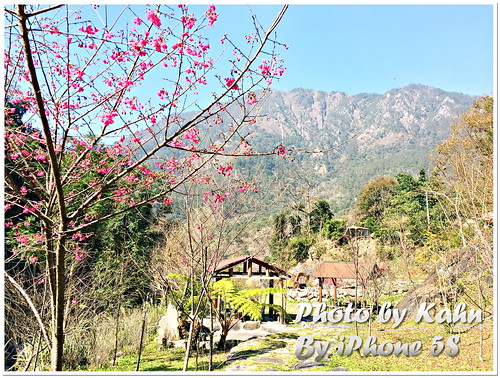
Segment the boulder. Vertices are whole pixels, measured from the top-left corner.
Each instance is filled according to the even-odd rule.
[[[185,351],[187,344],[187,340],[178,340],[173,342],[174,346],[174,347],[179,348],[183,348]]]
[[[170,303],[167,308],[167,313],[160,319],[158,327],[158,335],[163,345],[168,341],[176,341],[180,340],[178,325],[178,313],[175,307]]]
[[[297,297],[299,298],[303,298],[308,296],[309,295],[309,291],[306,289],[302,289],[297,291]]]
[[[210,330],[211,326],[211,320],[208,316],[207,318],[203,318],[202,323],[202,325]],[[213,324],[213,330],[215,331],[219,331],[221,328],[221,326],[219,322],[214,319]]]
[[[233,331],[239,331],[241,329],[242,325],[242,324],[241,320],[237,320],[236,322],[231,329]]]
[[[262,324],[258,321],[247,321],[243,323],[242,324],[242,328],[245,330],[254,330],[258,329],[261,325]]]
[[[272,333],[278,333],[283,332],[287,330],[287,326],[284,324],[279,323],[281,322],[265,322],[261,324],[261,330]]]
[[[470,272],[475,265],[471,262],[474,256],[471,249],[462,249],[455,252],[443,261],[438,262],[433,268],[424,282],[408,290],[406,295],[403,298],[395,307],[400,311],[408,309],[407,317],[414,317],[422,303],[435,303],[437,307],[444,305],[445,301],[452,301],[458,293],[459,287],[456,282]],[[486,278],[487,281],[492,281],[492,276]]]

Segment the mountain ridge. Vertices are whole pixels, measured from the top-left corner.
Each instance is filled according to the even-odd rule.
[[[329,200],[337,212],[345,213],[353,203],[362,186],[375,177],[403,172],[416,175],[421,168],[430,169],[432,165],[428,157],[429,153],[449,136],[452,123],[457,121],[460,115],[470,108],[477,97],[412,83],[402,88],[392,89],[383,94],[364,94],[351,95],[344,92],[329,92],[299,88],[289,91],[271,90],[259,113],[266,116],[254,125],[258,130],[250,142],[256,150],[272,149],[281,142],[289,149],[305,149],[309,151],[333,150],[327,153],[308,154],[292,153],[293,162],[269,162],[270,167],[268,176],[280,169],[283,175],[300,172],[309,177],[316,196]],[[255,131],[255,128],[246,127],[244,131]],[[245,163],[240,165],[247,169],[252,167]]]
[[[271,214],[289,205],[289,201],[298,201],[305,185],[310,196],[327,200],[336,214],[345,215],[355,202],[357,195],[363,186],[376,177],[401,173],[417,174],[421,169],[432,170],[432,163],[427,155],[449,136],[452,124],[473,105],[473,101],[478,97],[418,84],[411,84],[404,87],[392,89],[383,94],[363,94],[352,95],[342,92],[329,92],[300,88],[289,91],[270,90],[259,106],[259,116],[255,123],[245,123],[239,130],[239,135],[244,136],[255,152],[269,152],[282,144],[290,151],[285,160],[275,156],[245,157],[236,160],[236,171],[239,177],[258,183],[263,179],[263,187],[273,187],[275,192],[285,188],[290,195],[284,197],[270,191],[263,201]],[[226,130],[232,121],[228,116],[222,115],[223,122],[215,127],[211,121],[209,128],[203,132],[210,139],[216,140],[219,132]],[[231,112],[237,115],[239,105],[235,104]],[[182,119],[189,119],[191,115],[186,113]],[[300,150],[314,153],[296,152]]]
[[[288,92],[292,92],[300,90],[307,91],[314,91],[326,93],[336,93],[348,95],[352,97],[363,96],[370,96],[374,95],[383,96],[389,92],[398,91],[405,89],[429,89],[444,93],[452,94],[471,97],[481,97],[478,95],[474,95],[472,94],[454,91],[448,91],[441,88],[435,87],[429,85],[417,83],[409,83],[409,84],[399,87],[392,88],[382,93],[374,92],[359,92],[354,94],[349,92],[343,91],[339,91],[331,90],[331,91],[315,89],[313,88],[297,87],[289,90],[285,90],[271,89],[273,91]]]

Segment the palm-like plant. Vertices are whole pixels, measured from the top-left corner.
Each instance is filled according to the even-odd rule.
[[[276,294],[285,292],[285,289],[277,288],[261,288],[240,290],[232,280],[228,279],[222,279],[213,284],[211,296],[218,298],[222,301],[222,306],[214,306],[214,313],[221,326],[221,337],[217,348],[221,350],[225,348],[225,344],[228,333],[237,323],[238,319],[243,316],[247,316],[254,320],[261,320],[262,316],[262,309],[266,307],[271,308],[285,315],[285,311],[281,305],[270,304],[260,301],[260,296],[266,296],[270,294]]]

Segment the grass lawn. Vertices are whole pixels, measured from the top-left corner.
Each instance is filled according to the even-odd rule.
[[[339,356],[335,348],[339,340],[338,336],[331,340],[332,345],[326,366],[317,368],[314,370],[330,370],[340,365],[351,371],[492,371],[494,362],[493,357],[493,346],[494,338],[492,325],[483,327],[482,362],[480,358],[480,329],[477,327],[470,329],[470,327],[456,328],[453,334],[448,332],[444,326],[427,325],[417,324],[413,322],[405,322],[395,330],[387,329],[386,325],[373,324],[371,334],[377,337],[376,345],[380,345],[385,341],[390,342],[394,345],[398,342],[411,344],[418,340],[422,342],[422,352],[417,356],[407,356],[403,355],[375,356],[369,354],[365,357],[360,351],[355,351],[349,356]],[[459,335],[458,354],[452,357],[448,356],[444,351],[449,348],[446,344],[447,338],[454,335]],[[434,336],[442,336],[445,347],[442,353],[434,357],[430,352]],[[365,342],[369,335],[367,327],[358,325],[358,336]],[[348,336],[357,334],[353,328],[341,333],[344,338],[346,345]]]
[[[162,348],[160,344],[155,341],[150,341],[143,349],[141,356],[140,367],[139,371],[182,371],[185,352],[182,348]],[[99,371],[136,371],[137,359],[137,352],[117,359],[115,366],[103,366]],[[189,361],[189,371],[199,370],[198,371],[208,370],[209,362],[209,357],[208,352],[200,353],[197,359],[195,350],[193,351]],[[226,359],[227,352],[221,353],[215,352],[213,356],[213,363],[214,369]],[[198,362],[198,367],[196,370],[196,359]]]
[[[411,344],[417,341],[422,342],[421,353],[417,356],[394,355],[384,356],[363,355],[360,351],[355,351],[348,356],[344,355],[338,356],[336,348],[342,336],[346,346],[349,336],[359,335],[364,345],[370,334],[366,323],[358,324],[357,334],[353,323],[347,324],[340,322],[334,327],[329,323],[318,323],[306,322],[289,324],[286,332],[269,335],[262,339],[242,343],[238,345],[238,354],[248,357],[243,359],[224,364],[228,352],[215,352],[213,356],[213,370],[223,371],[233,364],[244,366],[251,366],[257,371],[270,368],[283,371],[296,371],[293,365],[302,362],[295,356],[298,336],[312,336],[315,341],[330,342],[329,351],[326,359],[320,361],[325,366],[318,366],[305,370],[314,371],[330,371],[340,365],[349,371],[434,372],[466,372],[493,371],[494,363],[493,351],[494,331],[491,321],[484,323],[482,329],[482,348],[480,346],[480,328],[468,325],[457,327],[452,331],[443,325],[422,322],[417,324],[412,320],[406,320],[396,329],[391,329],[392,323],[382,324],[375,320],[371,326],[371,334],[377,338],[377,346],[387,341],[394,345],[398,342]],[[162,348],[158,342],[150,340],[146,343],[141,356],[140,371],[182,371],[185,351],[181,348]],[[103,366],[99,371],[136,371],[137,353],[130,353],[123,356],[117,360],[115,366]],[[209,360],[208,351],[200,352],[198,356],[193,350],[189,362],[189,371],[208,371]],[[447,339],[451,336],[459,336],[459,353],[451,358],[445,352]],[[433,337],[442,336],[445,347],[440,355],[434,356],[430,353]],[[265,353],[266,357],[279,359],[286,362],[279,364],[255,363],[258,358]],[[314,360],[316,353],[308,359]],[[482,349],[482,360],[479,356]]]

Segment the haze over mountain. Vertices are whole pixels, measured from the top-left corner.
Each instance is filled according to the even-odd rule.
[[[429,169],[432,165],[428,157],[429,153],[448,136],[453,122],[473,104],[474,97],[464,94],[449,92],[421,85],[410,85],[403,88],[392,90],[384,94],[364,94],[352,95],[336,92],[323,92],[305,89],[296,89],[288,92],[272,91],[259,112],[268,116],[255,124],[258,129],[251,141],[254,150],[263,150],[275,147],[282,141],[286,147],[313,151],[332,150],[325,153],[293,153],[294,161],[284,161],[275,157],[264,157],[265,176],[290,185],[303,193],[306,186],[310,187],[310,195],[320,197],[329,201],[334,211],[339,215],[345,213],[354,202],[361,187],[375,177],[405,172],[415,174],[422,168]],[[251,173],[257,163],[254,159],[240,159],[238,165]]]

